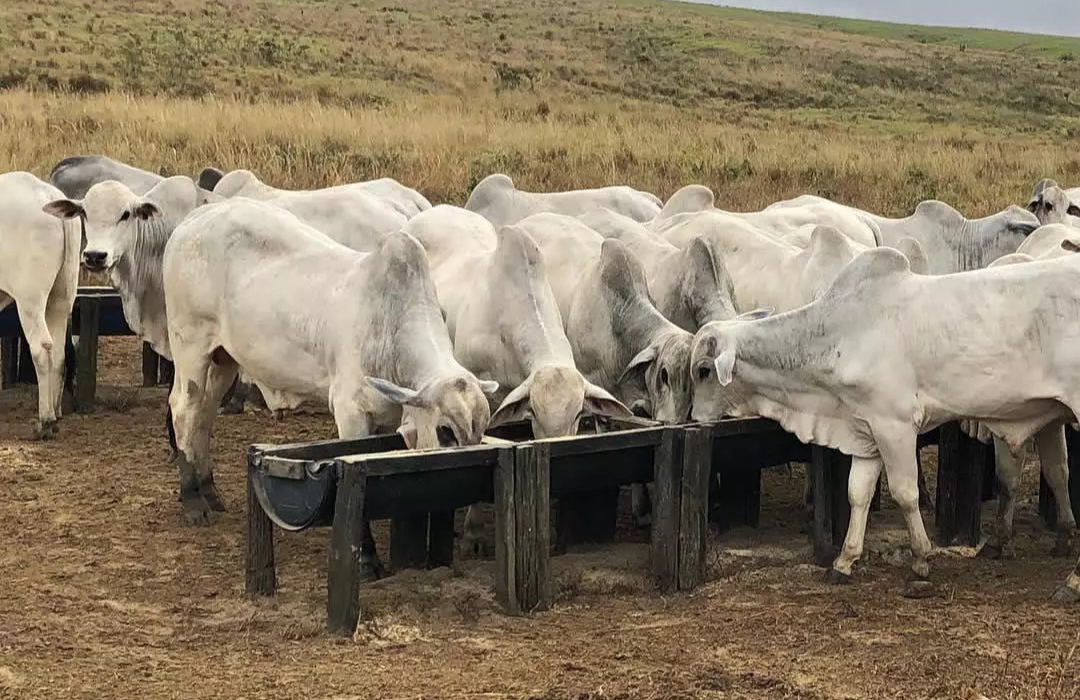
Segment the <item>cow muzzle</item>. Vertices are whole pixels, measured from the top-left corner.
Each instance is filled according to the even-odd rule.
[[[99,251],[84,251],[82,258],[83,266],[87,269],[94,272],[100,272],[105,270],[108,256],[108,253]]]

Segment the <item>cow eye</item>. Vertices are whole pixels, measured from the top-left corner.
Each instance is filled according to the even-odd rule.
[[[697,373],[697,377],[699,381],[704,381],[708,379],[711,371],[709,366],[698,367]]]
[[[669,386],[669,374],[667,368],[661,367],[659,375],[659,380],[662,386]]]
[[[132,212],[128,211],[124,211],[120,217],[118,222],[123,222],[129,219]]]
[[[1047,211],[1053,211],[1054,207],[1055,206],[1051,203],[1048,202],[1044,203],[1044,206]]]
[[[439,444],[444,447],[449,447],[458,446],[458,441],[452,429],[446,425],[441,425],[436,429],[436,433]]]

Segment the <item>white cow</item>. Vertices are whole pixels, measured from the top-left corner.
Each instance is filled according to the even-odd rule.
[[[806,249],[799,248],[767,234],[751,224],[722,214],[704,213],[693,217],[670,229],[663,236],[675,246],[683,246],[702,236],[716,248],[731,278],[738,311],[743,312],[764,308],[784,311],[802,306],[821,295],[842,268],[862,249],[837,230],[829,226],[816,226]]]
[[[835,448],[853,456],[849,485],[851,520],[845,543],[830,572],[831,581],[849,581],[853,563],[860,557],[869,507],[881,468],[886,469],[890,491],[902,510],[910,531],[914,574],[924,580],[929,574],[927,556],[931,549],[918,506],[916,444],[918,434],[949,421],[967,418],[982,421],[1016,451],[1029,439],[1075,418],[1080,405],[1080,327],[1066,320],[1080,316],[1080,256],[940,276],[912,275],[906,258],[897,251],[885,248],[864,252],[843,271],[823,297],[801,309],[751,323],[711,323],[696,337],[692,365],[695,384],[694,419],[710,421],[723,416],[761,415],[773,419],[804,441]],[[1058,594],[1063,600],[1080,600],[1080,576],[1074,574]]]
[[[607,209],[601,209],[579,217],[582,222],[606,238],[621,240],[642,264],[645,272],[650,294],[658,310],[667,318],[685,330],[694,332],[707,322],[732,319],[735,315],[734,288],[721,256],[709,238],[695,237],[683,248],[679,248],[653,235],[641,224]]]
[[[518,226],[532,237],[540,248],[557,305],[562,316],[578,367],[591,381],[609,390],[627,406],[640,409],[658,421],[672,423],[685,421],[690,407],[688,364],[691,335],[664,317],[651,302],[643,268],[621,241],[604,238],[575,218],[548,213],[534,215],[519,222]]]
[[[579,216],[595,209],[606,208],[641,222],[651,220],[661,212],[662,202],[654,195],[625,186],[612,186],[600,188],[547,193],[535,193],[517,189],[509,176],[502,174],[492,174],[480,181],[472,191],[465,206],[469,210],[482,215],[497,227],[514,224],[531,215],[545,212],[574,216]]]
[[[317,397],[330,405],[340,438],[358,437],[397,427],[411,448],[478,444],[491,418],[487,395],[497,390],[497,383],[479,380],[455,360],[421,245],[405,232],[388,235],[375,253],[358,253],[336,243],[287,212],[268,204],[241,198],[201,208],[178,226],[166,247],[163,268],[170,341],[176,377],[170,399],[179,453],[177,457],[185,517],[193,524],[206,524],[210,510],[223,507],[214,487],[209,442],[215,408],[240,367],[262,384],[294,395]]]
[[[442,204],[413,218],[405,228],[428,251],[432,276],[458,361],[478,377],[497,381],[506,393],[490,424],[494,425],[529,418],[535,437],[545,438],[576,434],[580,417],[585,414],[625,417],[633,414],[605,390],[591,383],[578,371],[548,279],[544,261],[535,242],[523,230],[506,226],[496,234],[490,223],[478,214]]]
[[[1055,184],[1047,184],[1033,197],[1028,206],[1028,210],[1035,214],[1041,224],[1063,223],[1075,227],[1080,227],[1080,188],[1074,188],[1072,196],[1064,190]]]
[[[50,180],[67,198],[82,199],[93,185],[109,180],[121,182],[138,195],[144,194],[164,179],[162,176],[112,159],[102,155],[88,155],[65,158],[54,167],[50,175]]]
[[[42,207],[63,194],[57,188],[26,172],[10,172],[0,176],[0,249],[4,251],[0,261],[0,310],[15,301],[19,320],[28,345],[38,381],[38,418],[34,436],[43,439],[51,438],[58,430],[57,421],[61,416],[61,398],[63,387],[66,331],[78,285],[80,232],[78,224],[61,222],[43,212]]]
[[[929,274],[943,274],[984,268],[998,258],[1016,251],[1019,246],[1039,225],[1038,218],[1016,205],[995,214],[979,219],[968,219],[948,204],[934,200],[920,202],[911,216],[898,219],[883,217],[812,195],[804,196],[771,205],[765,211],[777,211],[814,205],[826,210],[853,212],[875,227],[880,238],[880,245],[898,248],[902,239],[911,238],[919,242],[926,254],[929,262]]]
[[[689,185],[673,194],[661,215],[649,224],[650,229],[660,235],[666,235],[672,228],[680,226],[701,216],[706,216],[714,220],[727,217],[733,226],[741,222],[775,237],[781,237],[795,232],[805,226],[827,225],[836,228],[853,240],[866,247],[875,247],[881,243],[876,228],[863,213],[856,210],[837,206],[827,200],[807,197],[794,200],[787,206],[772,205],[763,210],[755,212],[732,212],[716,209],[712,205],[713,196],[711,191],[701,185]]]
[[[318,193],[319,201],[339,205],[349,197],[362,194],[365,201],[372,196],[389,204],[398,213],[407,219],[431,207],[430,202],[416,190],[405,186],[391,178],[386,178],[335,186],[314,190],[285,190],[272,187],[262,182],[250,170],[235,170],[225,174],[206,168],[200,176],[200,181],[206,185],[213,184],[212,192],[226,198],[241,197],[266,201],[288,196],[294,199],[303,196],[311,196]],[[209,172],[218,173],[218,177],[210,176]]]

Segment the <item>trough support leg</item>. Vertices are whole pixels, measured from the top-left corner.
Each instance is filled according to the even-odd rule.
[[[552,601],[550,569],[550,451],[546,442],[518,446],[500,458],[495,477],[496,505],[496,566],[498,571],[496,589],[498,599],[509,614],[521,614],[548,609]]]
[[[683,434],[682,469],[680,484],[680,517],[678,537],[678,589],[685,591],[692,590],[704,582],[708,509],[708,483],[711,472],[712,432],[706,427],[686,429]]]
[[[37,384],[37,377],[32,355],[30,351],[29,345],[24,334],[20,333],[18,341],[18,375],[17,380],[19,383],[32,385]]]
[[[556,551],[565,552],[568,546],[586,543],[609,543],[614,541],[616,535],[619,491],[618,487],[563,496],[558,499],[556,510]]]
[[[981,514],[983,491],[983,481],[988,450],[992,454],[992,448],[970,438],[960,430],[958,423],[949,423],[939,428],[938,482],[936,512],[936,541],[939,546],[949,546],[958,541],[969,546],[977,546],[981,535]]]
[[[850,515],[847,493],[852,458],[835,450],[811,445],[811,464],[814,514],[811,532],[815,564],[825,567],[830,566],[846,534]]]
[[[655,496],[653,504],[651,536],[651,556],[653,573],[662,592],[669,593],[677,590],[679,585],[679,534],[681,515],[681,488],[683,469],[682,446],[683,448],[682,431],[675,428],[664,428],[660,442],[654,454],[654,470]],[[714,481],[711,477],[711,463],[706,476],[707,480]],[[711,483],[705,486],[711,492]]]
[[[248,518],[247,537],[247,554],[245,588],[249,596],[270,596],[276,592],[276,572],[272,522],[259,503],[254,486],[254,469],[249,461],[247,479],[247,514]]]
[[[1068,485],[1070,500],[1075,519],[1080,522],[1080,465],[1080,432],[1073,430],[1069,425],[1065,429],[1068,473]],[[1044,477],[1040,472],[1039,507],[1039,513],[1048,529],[1057,529],[1057,507],[1053,493]]]
[[[0,376],[4,390],[13,387],[16,383],[18,379],[19,345],[19,341],[18,337],[5,337],[0,340],[0,362],[2,362],[2,369],[0,369]]]
[[[455,511],[448,511],[434,512],[430,514],[428,540],[429,538],[429,548],[427,564],[429,568],[447,567],[452,565],[454,549],[454,527]]]
[[[142,342],[142,387],[152,387],[157,385],[159,374],[159,356],[148,342]]]
[[[406,569],[423,569],[427,563],[428,533],[428,513],[416,514],[391,519],[390,563],[393,570],[398,571]]]
[[[75,408],[78,413],[88,413],[94,411],[97,379],[97,362],[100,314],[100,300],[93,297],[86,297],[80,300],[80,313],[79,344],[77,350],[78,361],[76,371]]]
[[[327,575],[328,588],[327,603],[328,631],[332,634],[350,637],[355,631],[360,611],[359,591],[360,579],[360,558],[363,539],[366,474],[362,466],[342,464],[338,484],[328,560]]]

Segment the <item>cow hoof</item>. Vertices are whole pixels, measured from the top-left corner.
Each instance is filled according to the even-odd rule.
[[[1072,551],[1071,538],[1067,535],[1062,534],[1057,537],[1053,546],[1049,554],[1053,557],[1058,558],[1070,557]]]
[[[1066,585],[1062,585],[1051,596],[1051,601],[1061,604],[1066,604],[1071,605],[1080,602],[1080,592]]]
[[[183,499],[183,515],[186,524],[193,527],[207,527],[210,523],[210,509],[208,503],[200,494],[199,496],[190,496]]]
[[[274,409],[272,412],[272,416],[273,420],[279,422],[284,421],[285,417],[285,411],[282,409]]]
[[[217,512],[225,512],[226,508],[213,482],[212,481],[200,485],[200,493],[205,500],[210,510]]]
[[[853,583],[853,578],[851,574],[844,573],[834,568],[830,568],[826,573],[825,582],[831,585],[847,585]]]
[[[33,438],[36,440],[41,440],[43,441],[52,439],[56,434],[58,429],[55,421],[45,421],[39,423],[35,428],[33,432]]]
[[[362,559],[359,566],[359,576],[361,582],[374,582],[385,576],[385,571],[381,563],[378,559]]]
[[[937,590],[933,583],[929,581],[921,579],[915,579],[907,582],[903,592],[903,597],[911,599],[926,599],[937,595]]]
[[[230,403],[225,405],[220,408],[220,415],[238,415],[244,412],[243,404],[234,404]]]
[[[987,542],[980,548],[976,554],[976,557],[981,559],[998,560],[1002,558],[1003,554],[1003,546]]]

